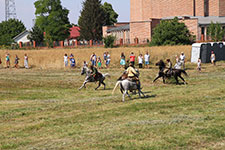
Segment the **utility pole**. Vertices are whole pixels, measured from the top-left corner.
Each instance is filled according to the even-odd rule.
[[[15,0],[5,0],[5,21],[6,21],[11,18],[17,19],[15,18],[17,18],[16,13],[16,9]]]

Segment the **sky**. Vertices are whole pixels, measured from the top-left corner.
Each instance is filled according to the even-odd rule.
[[[15,0],[16,6],[17,19],[21,20],[25,25],[27,29],[31,29],[33,25],[33,19],[35,19],[35,11],[34,2],[37,0]],[[130,0],[102,0],[102,3],[107,2],[111,4],[112,4],[114,10],[119,14],[118,21],[121,22],[128,22],[130,19]],[[63,7],[67,8],[70,12],[69,14],[69,18],[71,23],[77,24],[79,16],[80,16],[80,12],[82,8],[82,2],[85,0],[61,0]],[[0,0],[0,22],[4,21],[5,19],[5,0]]]

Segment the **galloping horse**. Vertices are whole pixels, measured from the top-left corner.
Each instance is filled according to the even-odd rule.
[[[172,69],[167,75],[164,71],[165,67],[165,62],[164,64],[163,60],[161,60],[155,64],[157,65],[155,66],[159,66],[159,71],[158,76],[154,79],[153,83],[154,82],[158,79],[162,77],[163,78],[163,82],[165,85],[165,78],[169,78],[173,76],[175,78],[176,82],[176,84],[179,84],[178,77],[183,80],[184,84],[187,84],[183,77],[181,75],[182,73],[187,76],[187,72],[186,74],[185,70],[179,69]]]
[[[83,87],[86,88],[86,84],[89,82],[99,82],[98,87],[95,88],[96,91],[101,85],[102,83],[104,86],[104,91],[106,86],[104,82],[104,81],[107,76],[111,76],[107,73],[105,74],[98,73],[100,74],[97,78],[96,80],[91,74],[91,71],[87,68],[89,67],[84,66],[82,69],[81,74],[82,75],[86,74],[86,76],[85,80],[82,85],[79,89],[80,91]]]

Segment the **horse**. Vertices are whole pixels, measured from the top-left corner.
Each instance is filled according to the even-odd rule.
[[[139,97],[141,97],[141,94],[145,97],[144,93],[142,92],[140,86],[138,86],[136,82],[132,81],[128,80],[130,79],[124,79],[126,80],[121,80],[117,81],[117,82],[113,90],[112,94],[114,94],[115,91],[119,84],[120,86],[120,90],[122,93],[123,94],[122,99],[123,103],[125,100],[125,95],[129,95],[128,96],[130,99],[131,97],[128,92],[129,91],[138,90]]]
[[[187,83],[181,75],[182,73],[186,76],[188,76],[188,74],[184,71],[186,70],[178,69],[173,69],[166,74],[164,71],[165,67],[165,62],[164,64],[163,60],[161,60],[155,64],[157,65],[155,66],[159,66],[159,71],[158,76],[154,79],[153,83],[157,80],[162,77],[163,78],[163,82],[165,85],[165,78],[169,78],[173,76],[175,78],[176,82],[176,84],[179,84],[178,76],[184,83],[184,84],[188,84]]]
[[[111,76],[107,73],[105,74],[97,73],[99,74],[96,80],[91,74],[91,72],[88,67],[84,66],[82,69],[81,74],[82,75],[86,74],[86,77],[82,85],[79,89],[80,91],[82,88],[86,88],[86,84],[89,82],[99,82],[98,86],[94,89],[97,90],[101,85],[102,84],[104,85],[104,89],[105,91],[106,83],[105,85],[104,81],[107,76]]]

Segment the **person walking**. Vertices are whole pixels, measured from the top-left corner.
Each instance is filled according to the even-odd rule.
[[[139,68],[143,68],[143,57],[141,53],[138,57],[138,60]]]
[[[184,71],[185,69],[185,58],[186,58],[184,54],[184,52],[182,52],[180,56],[180,61],[182,64]]]
[[[201,59],[199,57],[197,64],[197,69],[200,73],[201,71]]]
[[[25,52],[24,59],[24,67],[27,69],[29,69],[28,62],[28,57],[26,53]]]
[[[14,67],[18,69],[19,68],[18,63],[19,63],[19,59],[17,55],[16,54],[15,61],[15,66]]]
[[[215,64],[216,58],[215,54],[212,50],[210,58],[212,64],[215,65],[217,64]]]
[[[125,68],[126,63],[125,58],[125,56],[123,52],[122,51],[120,58],[121,58],[120,63],[121,68]]]
[[[147,51],[145,55],[144,54],[145,63],[145,67],[148,68],[149,68],[150,60],[150,56]]]
[[[135,63],[135,56],[133,52],[131,52],[130,57],[130,62],[134,67]]]
[[[106,54],[106,66],[108,69],[110,64],[111,58],[111,57],[108,51]]]
[[[9,68],[10,66],[10,57],[9,53],[6,53],[6,68]]]
[[[72,68],[76,67],[75,66],[75,62],[76,64],[74,56],[71,52],[70,58],[69,56],[70,62],[71,69]]]

